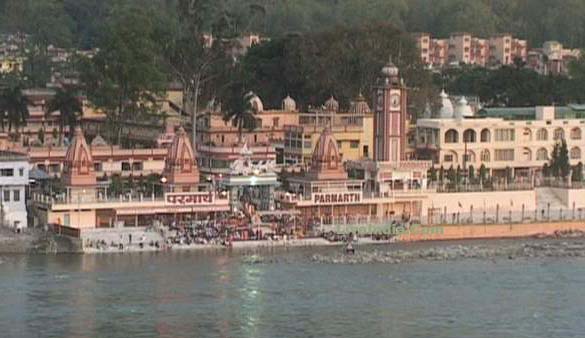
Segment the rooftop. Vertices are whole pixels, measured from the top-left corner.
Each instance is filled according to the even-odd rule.
[[[27,155],[20,153],[8,151],[0,151],[0,162],[17,161],[28,161],[28,159]]]

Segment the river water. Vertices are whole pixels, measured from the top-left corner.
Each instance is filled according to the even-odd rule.
[[[320,264],[312,261],[311,254],[338,254],[338,248],[265,251],[258,253],[264,262],[259,264],[251,263],[250,253],[232,252],[175,252],[161,253],[44,256],[0,256],[0,337],[356,337],[582,337],[585,333],[585,258],[472,259],[440,262],[419,261],[406,264]]]

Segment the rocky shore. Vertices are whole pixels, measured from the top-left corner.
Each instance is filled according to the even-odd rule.
[[[338,253],[329,255],[323,254],[315,254],[311,256],[311,260],[316,263],[329,264],[371,264],[376,263],[397,264],[421,261],[448,261],[464,259],[492,259],[496,258],[515,259],[519,258],[570,257],[585,257],[585,240],[536,240],[532,242],[510,242],[506,244],[496,245],[489,244],[481,245],[450,245],[407,250],[361,250],[352,255]]]

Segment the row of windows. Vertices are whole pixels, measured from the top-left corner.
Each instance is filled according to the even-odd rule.
[[[15,170],[12,168],[2,168],[4,169],[0,169],[0,176],[3,177],[14,177],[15,175]],[[19,176],[21,176],[21,178],[24,174],[24,168],[19,168],[18,171]]]
[[[20,191],[21,190],[12,190],[12,201],[14,202],[18,202],[21,200]],[[3,190],[2,197],[3,195],[3,201],[6,202],[10,202],[11,200],[11,190]]]
[[[500,142],[515,141],[515,130],[510,128],[511,129],[495,129],[495,141]],[[445,132],[445,143],[459,143],[459,134],[457,130],[453,129],[450,129]],[[468,129],[463,132],[463,142],[468,143],[472,143],[477,142],[476,132],[472,129]],[[547,129],[543,128],[536,131],[536,141],[547,141],[549,138],[549,133]],[[570,140],[582,140],[582,133],[581,128],[577,127],[570,130]],[[491,142],[491,134],[489,129],[483,129],[480,133],[480,142]],[[565,138],[565,131],[561,128],[556,128],[553,132],[553,140],[557,141]],[[522,132],[522,140],[528,141],[532,141],[532,130],[526,127]]]
[[[514,149],[496,149],[494,152],[494,161],[515,161],[515,154]],[[541,148],[536,151],[536,161],[544,161],[549,160],[549,151],[545,148]],[[572,147],[569,151],[569,158],[572,160],[578,160],[582,158],[582,150],[578,147]],[[528,148],[524,148],[521,153],[519,160],[526,161],[533,161],[532,150]],[[490,162],[491,158],[490,150],[485,149],[480,152],[480,158],[481,162]],[[472,151],[468,151],[468,154],[464,156],[466,162],[475,162],[475,155]],[[454,154],[445,154],[443,158],[444,162],[454,162],[456,159]]]

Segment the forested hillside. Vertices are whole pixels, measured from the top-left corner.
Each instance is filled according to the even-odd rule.
[[[558,40],[571,47],[585,47],[585,0],[580,0],[191,0],[192,8],[200,8],[205,1],[207,10],[199,16],[207,23],[216,22],[217,16],[222,16],[240,31],[257,31],[273,37],[293,32],[311,32],[327,30],[340,26],[360,26],[366,23],[389,23],[404,31],[426,31],[441,37],[455,31],[465,31],[484,36],[500,32],[510,32],[517,36],[528,39],[531,46],[539,46],[544,40]],[[173,16],[178,0],[0,0],[1,17],[0,24],[4,32],[22,31],[44,35],[45,39],[61,44],[69,43],[84,47],[92,47],[99,36],[102,22],[119,3],[138,2],[142,7],[154,6],[158,12],[166,11]],[[210,24],[208,30],[213,31]]]

